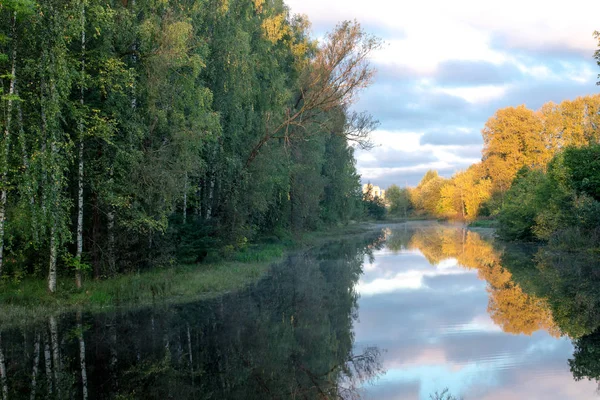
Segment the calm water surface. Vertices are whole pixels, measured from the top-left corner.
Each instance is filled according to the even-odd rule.
[[[433,225],[396,228],[390,232],[387,246],[374,252],[370,261],[366,259],[357,287],[359,294],[359,319],[354,325],[356,347],[374,344],[388,351],[382,355],[385,372],[375,384],[367,387],[364,397],[371,399],[429,399],[430,394],[448,387],[450,392],[465,399],[598,399],[597,383],[584,380],[575,382],[567,360],[573,357],[574,348],[569,337],[558,338],[557,329],[548,313],[546,304],[535,307],[536,300],[511,286],[510,274],[506,269],[498,268],[498,254],[482,235],[455,227]]]
[[[596,399],[600,370],[600,316],[599,269],[585,260],[545,259],[531,249],[508,249],[493,245],[489,233],[468,231],[459,226],[425,223],[399,224],[289,257],[283,264],[274,266],[269,275],[251,288],[211,300],[195,301],[101,314],[80,313],[49,317],[46,321],[0,328],[0,398],[4,400],[60,398],[123,399],[319,399],[328,398],[429,399],[430,394],[448,388],[453,395],[467,399]]]

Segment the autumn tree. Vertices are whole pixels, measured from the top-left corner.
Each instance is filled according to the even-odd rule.
[[[542,125],[535,113],[523,106],[509,107],[497,111],[494,116],[487,121],[482,132],[484,143],[482,159],[489,176],[493,178],[493,189],[503,192],[507,190],[518,170],[524,166],[535,167],[542,167],[549,159],[548,149],[544,145]]]
[[[481,164],[475,164],[464,171],[460,171],[452,176],[441,189],[440,194],[437,211],[440,215],[452,218],[457,218],[465,220],[473,220],[478,216],[479,210],[483,203],[489,199],[491,195],[491,179],[484,177]]]
[[[437,211],[442,189],[446,182],[444,178],[440,177],[437,171],[433,170],[428,170],[415,189],[411,190],[411,200],[415,207],[416,211],[430,215],[435,217]]]

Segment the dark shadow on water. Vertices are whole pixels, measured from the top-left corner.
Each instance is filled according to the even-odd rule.
[[[23,398],[38,399],[57,398],[124,399],[330,399],[359,397],[361,384],[377,377],[382,371],[379,348],[370,347],[358,354],[353,353],[353,323],[357,315],[357,295],[354,286],[362,272],[363,258],[382,245],[381,233],[329,244],[318,251],[290,256],[285,263],[273,267],[269,275],[251,288],[216,299],[174,306],[158,306],[144,310],[124,311],[103,315],[80,313],[59,318],[49,317],[46,324],[0,332],[0,388],[4,399]]]

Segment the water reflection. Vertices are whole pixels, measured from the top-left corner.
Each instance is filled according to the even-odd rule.
[[[430,394],[448,387],[453,394],[468,399],[532,398],[539,399],[595,398],[595,383],[575,382],[567,361],[574,351],[569,337],[559,337],[563,329],[554,321],[551,300],[519,284],[505,264],[505,255],[511,250],[495,247],[488,235],[470,231],[460,226],[420,223],[405,225],[391,230],[385,249],[375,252],[373,264],[364,265],[365,273],[358,283],[360,314],[360,321],[355,327],[357,345],[375,343],[388,350],[383,359],[386,373],[375,386],[368,389],[366,397],[376,399],[428,399]]]
[[[555,253],[547,249],[509,248],[502,260],[514,275],[514,279],[529,292],[546,299],[556,324],[562,333],[574,339],[575,352],[569,362],[574,378],[578,380],[586,378],[597,381],[600,377],[600,261],[595,254],[573,254]]]
[[[503,332],[529,335],[538,330],[545,330],[555,336],[559,336],[559,331],[554,324],[548,304],[544,299],[524,292],[519,285],[514,282],[511,273],[501,265],[501,252],[493,247],[492,242],[481,237],[479,233],[470,231],[463,227],[439,225],[427,226],[417,226],[411,230],[405,229],[394,231],[386,246],[394,252],[405,250],[418,250],[432,266],[444,266],[444,261],[455,260],[462,267],[476,270],[480,279],[485,280],[488,284],[487,289],[489,293],[488,311],[493,321],[502,328]]]
[[[357,294],[354,287],[362,271],[363,259],[381,246],[380,235],[326,245],[321,251],[294,255],[253,288],[214,300],[140,310],[127,310],[105,315],[76,314],[60,318],[49,317],[47,323],[0,332],[0,382],[3,400],[18,398],[45,399],[49,398],[152,399],[276,399],[349,398],[359,396],[359,387],[381,373],[380,350],[373,345],[354,352],[352,327],[357,314]]]
[[[529,247],[500,246],[484,234],[451,225],[418,223],[401,225],[363,237],[348,238],[290,258],[252,288],[212,300],[93,315],[83,312],[60,317],[49,316],[45,323],[0,330],[0,399],[210,399],[328,399],[365,397],[375,399],[424,399],[447,388],[453,395],[467,399],[597,399],[596,382],[600,377],[600,271],[592,256],[568,257]]]

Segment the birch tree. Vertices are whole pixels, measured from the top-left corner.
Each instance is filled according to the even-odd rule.
[[[77,243],[76,258],[77,262],[76,279],[76,284],[79,289],[82,285],[82,274],[81,270],[83,247],[84,187],[84,120],[83,116],[84,110],[85,70],[86,27],[86,4],[85,0],[80,0],[80,5],[81,11],[80,18],[81,40],[81,60],[80,95],[81,114],[78,126],[79,135],[78,156],[78,198],[77,207],[78,211],[77,216]]]

